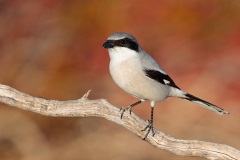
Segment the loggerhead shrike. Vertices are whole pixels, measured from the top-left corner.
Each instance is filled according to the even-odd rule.
[[[155,102],[160,102],[164,100],[169,97],[176,97],[188,100],[213,111],[221,115],[228,114],[228,112],[204,100],[198,98],[180,89],[168,75],[148,53],[144,51],[133,36],[129,34],[121,32],[116,32],[118,33],[111,34],[103,45],[103,47],[108,49],[109,54],[110,58],[110,73],[115,83],[125,91],[140,100],[126,107],[121,108],[121,119],[125,111],[129,110],[131,115],[131,109],[135,106],[146,100],[150,100],[151,112],[151,118],[148,122],[148,124],[142,131],[148,130],[143,139],[145,139],[151,131],[154,137],[153,120],[153,114]]]

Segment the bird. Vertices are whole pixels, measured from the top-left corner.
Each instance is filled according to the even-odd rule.
[[[151,111],[150,115],[150,119],[147,125],[142,131],[146,131],[145,136],[141,139],[145,140],[148,136],[151,131],[153,137],[155,134],[153,123],[153,119],[155,103],[160,102],[164,100],[169,97],[175,97],[187,100],[193,102],[214,112],[220,115],[229,114],[227,111],[213,104],[199,98],[191,94],[186,92],[179,88],[169,76],[160,66],[139,44],[135,37],[127,33],[121,32],[118,32],[111,34],[103,45],[108,51],[110,59],[109,68],[111,76],[114,82],[121,88],[126,92],[140,100],[126,107],[123,107],[120,109],[121,113],[121,120],[125,111],[129,110],[130,115],[133,107],[145,101],[150,101]]]

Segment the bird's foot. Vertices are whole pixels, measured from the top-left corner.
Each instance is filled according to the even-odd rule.
[[[156,135],[155,134],[153,126],[153,121],[151,120],[146,121],[148,122],[148,125],[142,130],[140,131],[146,131],[147,129],[147,132],[143,138],[144,141],[150,132],[151,131],[152,132],[152,136]]]
[[[132,107],[133,106],[126,106],[128,107],[124,107],[120,108],[121,116],[121,120],[125,111],[129,110],[131,116],[132,109],[131,111]]]

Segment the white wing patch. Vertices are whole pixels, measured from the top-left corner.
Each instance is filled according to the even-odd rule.
[[[170,81],[163,79],[164,83],[166,84],[170,84]]]

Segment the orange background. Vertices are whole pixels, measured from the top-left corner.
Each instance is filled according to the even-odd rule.
[[[178,86],[184,90],[211,102],[229,111],[231,115],[221,116],[187,101],[172,98],[157,104],[154,118],[155,128],[180,139],[193,139],[225,144],[240,149],[240,51],[240,1],[208,0],[197,1],[193,0],[172,1],[164,0],[141,1],[133,0],[111,1],[105,0],[101,1],[97,0],[88,1],[84,0],[43,0],[39,1],[3,0],[0,4],[0,83],[5,84],[31,95],[50,99],[63,100],[78,99],[91,88],[90,99],[104,98],[116,106],[127,106],[137,100],[121,90],[112,80],[108,71],[109,57],[107,51],[101,46],[111,33],[119,31],[130,33],[136,37],[143,48],[155,58],[172,78]],[[177,156],[155,148],[135,136],[130,132],[120,126],[106,120],[97,118],[56,118],[43,116],[18,109],[1,104],[0,109],[0,160],[39,159],[49,160],[56,159],[60,160],[95,159],[113,159],[117,160],[138,159],[172,159],[176,160],[189,159],[201,159]],[[145,102],[132,110],[143,119],[149,119],[150,113],[149,102]]]

